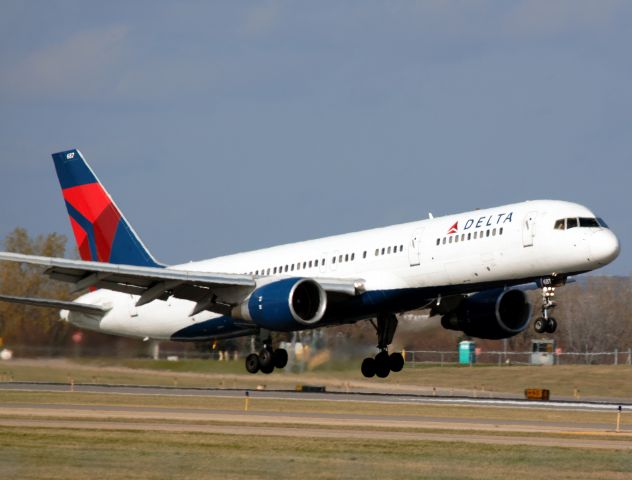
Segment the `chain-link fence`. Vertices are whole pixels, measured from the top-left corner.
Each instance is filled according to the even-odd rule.
[[[437,351],[431,350],[405,351],[406,365],[412,367],[430,364],[444,366],[442,365],[467,364],[472,363],[488,365],[539,365],[543,364],[554,365],[584,364],[617,365],[632,365],[632,349],[615,350],[610,352],[554,352],[548,353],[524,351],[520,352],[508,351],[476,351],[464,361],[459,356],[459,351]]]

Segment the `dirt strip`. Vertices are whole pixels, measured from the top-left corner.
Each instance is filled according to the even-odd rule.
[[[332,429],[277,427],[250,425],[202,425],[154,422],[150,423],[94,421],[79,420],[21,419],[5,419],[0,419],[0,427],[104,430],[147,431],[190,433],[295,437],[316,438],[329,438],[396,441],[424,441],[457,442],[497,445],[518,445],[558,447],[632,450],[632,443],[588,437],[579,439],[574,438],[520,437],[479,434],[407,432],[400,432]]]

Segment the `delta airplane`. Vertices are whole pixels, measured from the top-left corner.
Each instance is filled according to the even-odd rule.
[[[607,225],[584,206],[563,201],[546,200],[530,201],[425,220],[279,246],[169,267],[154,259],[76,148],[52,155],[82,261],[0,252],[0,260],[40,265],[51,279],[73,283],[75,292],[90,290],[72,302],[1,295],[0,300],[62,309],[61,318],[82,328],[118,335],[158,340],[205,341],[243,336],[257,336],[264,347],[246,358],[247,371],[268,373],[287,364],[287,351],[273,346],[271,332],[289,332],[370,320],[376,329],[378,354],[362,362],[361,371],[365,377],[385,377],[404,368],[404,359],[399,352],[387,353],[398,325],[397,314],[415,309],[429,309],[432,315],[440,315],[442,326],[476,338],[497,339],[512,337],[527,328],[533,311],[524,291],[526,285],[535,283],[542,291],[543,302],[542,313],[534,322],[535,331],[554,333],[558,322],[550,315],[555,287],[564,285],[569,276],[591,271],[612,262],[619,255],[619,241]]]

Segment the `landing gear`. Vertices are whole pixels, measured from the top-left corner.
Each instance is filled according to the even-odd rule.
[[[538,333],[554,333],[557,329],[557,323],[556,319],[550,316],[550,312],[557,304],[552,300],[555,295],[555,285],[551,279],[542,279],[542,316],[538,318],[534,321],[534,330]]]
[[[390,372],[398,372],[402,370],[404,365],[404,359],[401,353],[395,351],[389,355],[388,351],[388,347],[392,342],[398,323],[397,317],[393,314],[382,314],[377,316],[377,324],[373,324],[377,332],[379,353],[373,358],[365,358],[362,363],[361,367],[361,371],[364,376],[368,378],[375,376],[382,378],[386,378]]]
[[[271,345],[271,339],[268,335],[263,342],[263,347],[258,354],[252,353],[246,357],[245,365],[248,372],[254,374],[260,371],[265,374],[269,374],[273,372],[275,368],[282,369],[287,365],[288,359],[288,352],[284,349],[273,349]]]

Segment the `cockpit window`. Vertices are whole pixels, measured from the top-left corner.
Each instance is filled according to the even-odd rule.
[[[580,227],[599,227],[599,225],[596,218],[579,218],[579,221]]]
[[[601,227],[608,228],[606,224],[601,218],[587,217],[581,217],[579,218],[572,218],[560,219],[556,220],[554,225],[554,229],[559,230],[569,229],[577,227],[597,228]]]

